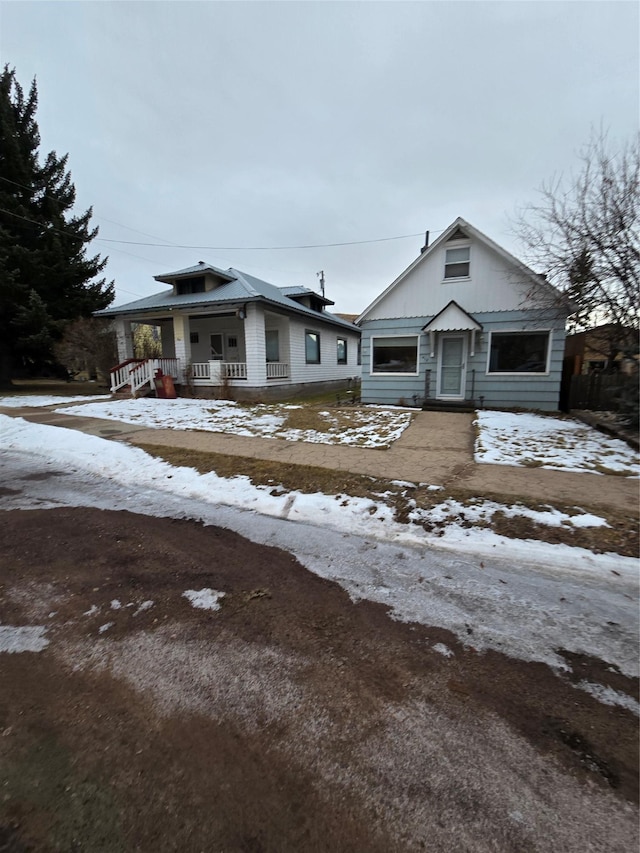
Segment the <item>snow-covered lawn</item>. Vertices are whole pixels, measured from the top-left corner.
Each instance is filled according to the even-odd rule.
[[[475,458],[477,462],[517,466],[550,468],[565,471],[623,475],[636,477],[640,476],[640,456],[624,442],[605,436],[586,424],[570,418],[558,418],[526,413],[513,413],[489,411],[478,411],[477,419],[478,434],[475,445]]]
[[[227,401],[191,399],[164,400],[153,398],[122,400],[85,397],[61,398],[49,397],[14,396],[0,398],[0,407],[47,406],[72,402],[80,405],[56,407],[56,413],[110,419],[152,428],[207,431],[249,437],[275,438],[293,441],[374,448],[389,447],[411,423],[413,410],[376,406],[329,408],[314,412],[316,423],[314,428],[302,429],[288,425],[288,418],[304,407],[288,404],[248,405]],[[478,433],[475,446],[476,462],[550,469],[640,477],[640,456],[625,443],[606,436],[578,420],[525,413],[478,411],[476,422]]]
[[[322,429],[299,429],[286,426],[289,415],[303,407],[289,404],[267,404],[245,405],[230,401],[191,399],[164,400],[153,398],[143,398],[89,404],[77,407],[55,409],[60,413],[116,420],[152,428],[166,428],[184,430],[197,430],[253,437],[274,438],[295,441],[374,448],[387,447],[396,440],[409,425],[412,417],[412,411],[378,407],[327,409],[314,413],[323,425]]]

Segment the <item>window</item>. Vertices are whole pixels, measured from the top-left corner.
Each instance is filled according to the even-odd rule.
[[[372,373],[417,373],[418,336],[413,336],[399,337],[372,338]]]
[[[338,336],[337,341],[337,364],[347,364],[347,340]]]
[[[511,332],[507,333],[491,333],[489,364],[488,373],[546,373],[547,369],[549,345],[549,332]]]
[[[445,257],[445,266],[444,279],[468,277],[470,273],[470,247],[463,248],[447,249]]]
[[[305,351],[306,363],[311,364],[319,364],[321,360],[320,351],[320,337],[319,333],[305,329]]]
[[[190,343],[193,344],[198,344],[199,342],[199,333],[197,332],[190,332]]]
[[[176,291],[177,295],[185,295],[205,292],[205,280],[204,276],[197,276],[180,280],[176,282]]]
[[[362,363],[362,342],[360,338],[358,339],[357,348],[357,364],[359,367]]]
[[[238,343],[237,336],[228,335],[227,338],[227,344],[229,348],[234,348],[234,349],[238,347]]]
[[[270,330],[268,328],[265,333],[266,355],[266,362],[279,362],[279,333],[277,329]]]

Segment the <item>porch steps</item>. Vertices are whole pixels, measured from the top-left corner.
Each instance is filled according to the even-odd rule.
[[[444,401],[428,399],[424,401],[421,407],[423,411],[432,411],[453,413],[457,412],[466,413],[475,413],[477,405],[475,400],[453,401]]]

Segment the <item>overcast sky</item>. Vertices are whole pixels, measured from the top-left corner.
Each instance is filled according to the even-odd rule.
[[[432,239],[460,215],[509,250],[521,255],[508,221],[518,205],[533,200],[543,180],[578,167],[577,154],[595,126],[605,125],[613,142],[627,140],[639,127],[639,6],[636,2],[280,2],[6,2],[0,1],[0,59],[14,67],[24,88],[37,76],[42,151],[68,152],[80,210],[92,205],[100,233],[94,249],[109,256],[108,275],[116,280],[117,305],[163,289],[152,277],[204,260],[225,269],[234,266],[279,285],[299,284],[318,289],[317,271],[324,270],[327,296],[335,301],[335,311],[360,313],[419,253],[422,237],[339,247],[251,251],[246,247],[275,247],[365,241],[431,231]],[[161,244],[154,247],[106,240]]]

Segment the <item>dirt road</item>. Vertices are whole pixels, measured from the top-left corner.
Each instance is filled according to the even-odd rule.
[[[308,572],[288,552],[257,545],[229,531],[196,523],[78,508],[0,513],[1,624],[46,627],[49,644],[41,651],[0,655],[0,850],[21,851],[363,851],[626,851],[637,849],[637,719],[629,711],[604,705],[574,685],[587,680],[637,696],[637,684],[604,663],[565,653],[568,673],[463,646],[447,631],[393,621],[380,603],[352,602],[341,588]],[[225,593],[219,610],[194,609],[183,592],[206,588]]]

